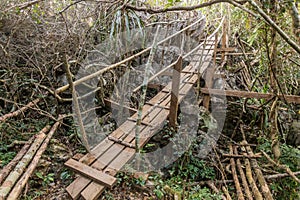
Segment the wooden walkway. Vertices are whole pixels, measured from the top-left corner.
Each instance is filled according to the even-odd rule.
[[[78,160],[74,158],[69,160],[64,164],[80,174],[66,189],[70,196],[74,199],[81,197],[84,199],[93,200],[99,197],[106,187],[112,187],[116,182],[115,176],[127,162],[133,158],[136,152],[135,147],[135,129],[137,118],[137,113],[132,116],[94,148],[91,152],[87,154]],[[139,147],[142,148],[158,130],[162,127],[170,112],[170,106],[172,82],[171,82],[166,86],[154,97],[144,105],[142,113],[142,122],[140,128],[140,134]],[[197,67],[200,63],[192,62],[182,70],[180,75],[178,103],[184,98],[197,82],[198,78],[198,71]],[[208,40],[202,48],[201,46],[196,53],[199,53],[199,58],[203,58],[200,72],[201,71],[205,70],[209,65],[213,57],[215,46],[215,40]]]

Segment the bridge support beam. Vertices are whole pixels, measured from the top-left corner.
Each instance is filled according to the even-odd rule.
[[[180,85],[180,76],[182,69],[182,56],[180,56],[177,61],[174,67],[172,78],[172,83],[171,98],[170,103],[169,122],[169,126],[175,129],[176,131],[177,124],[178,106],[179,87]]]

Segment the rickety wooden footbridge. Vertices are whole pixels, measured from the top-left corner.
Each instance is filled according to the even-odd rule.
[[[169,68],[174,67],[172,81],[168,84],[143,106],[138,143],[136,137],[135,128],[139,119],[137,113],[134,114],[101,142],[92,149],[91,152],[79,158],[75,156],[67,161],[65,165],[77,172],[80,175],[65,189],[73,200],[80,198],[91,200],[97,199],[107,187],[109,188],[113,187],[117,180],[115,176],[127,162],[133,159],[136,153],[136,147],[143,148],[150,139],[163,125],[165,121],[169,118],[169,124],[174,127],[176,126],[177,113],[178,105],[182,100],[193,88],[205,71],[206,73],[205,77],[206,87],[201,90],[205,95],[203,101],[203,105],[208,109],[210,99],[209,95],[210,91],[214,94],[224,96],[236,96],[236,92],[242,96],[247,95],[240,91],[228,91],[212,90],[213,81],[215,74],[216,53],[221,52],[221,59],[224,59],[226,51],[233,51],[226,46],[226,37],[224,31],[222,37],[218,38],[218,32],[224,25],[224,17],[216,30],[196,47],[185,55],[180,55],[177,60],[156,74],[149,78],[149,82],[158,76],[164,73]],[[130,57],[119,62],[82,79],[74,82],[75,85],[88,79],[101,74],[106,71],[114,68],[152,49],[148,48]],[[193,54],[194,55],[192,60],[189,65],[182,69],[182,60]],[[256,93],[251,95],[255,98],[270,98],[273,96],[264,94]],[[201,20],[198,21],[183,29],[179,33],[200,22]],[[221,38],[222,47],[217,49],[217,44]],[[159,42],[164,42],[176,35],[177,33]],[[295,100],[292,96],[286,96],[286,100]],[[67,86],[57,89],[57,93],[64,90]],[[116,105],[118,104],[114,102],[109,102]],[[296,101],[298,101],[299,97],[296,97]],[[140,89],[140,86],[134,90]]]
[[[169,125],[176,126],[177,112],[178,105],[190,90],[192,90],[201,75],[205,72],[206,87],[201,89],[202,94],[206,95],[203,100],[203,105],[208,108],[210,99],[208,95],[226,96],[252,98],[258,98],[270,99],[277,97],[281,100],[290,103],[300,103],[300,97],[293,95],[278,95],[244,91],[211,89],[214,77],[220,76],[214,74],[215,69],[216,53],[221,52],[221,61],[226,56],[225,52],[233,50],[225,45],[226,41],[224,30],[221,38],[220,36],[222,47],[217,49],[218,33],[221,27],[225,27],[222,20],[218,28],[195,48],[184,55],[180,55],[176,62],[172,63],[156,74],[151,77],[149,81],[162,74],[169,68],[174,67],[172,81],[163,87],[161,91],[144,105],[142,109],[142,120],[140,126],[140,135],[138,143],[136,143],[135,130],[138,118],[136,113],[131,116],[119,127],[91,150],[91,152],[81,156],[76,155],[64,163],[80,175],[65,189],[73,199],[83,198],[84,199],[97,199],[106,188],[111,188],[116,182],[115,174],[136,155],[136,144],[138,144],[138,148],[142,148],[149,140],[162,126],[165,120],[169,119]],[[47,125],[37,136],[33,136],[34,142],[26,144],[18,154],[0,173],[0,199],[17,199],[20,195],[35,168],[36,167],[52,136],[58,127],[63,117],[60,117],[50,130],[50,126]],[[150,50],[151,46],[134,55],[110,66],[73,82],[73,87],[87,80],[100,75],[125,63],[137,57]],[[9,118],[17,116],[36,104],[41,100],[36,99],[16,111],[4,115],[0,117],[0,122],[4,121]],[[252,158],[256,156],[251,154],[251,149],[246,149],[249,155],[245,155],[243,148],[241,148],[243,155],[239,155],[234,145],[230,151],[235,153],[230,157],[241,158],[241,156]],[[235,163],[233,159],[231,159],[232,170],[234,175],[237,193],[241,195],[240,185],[238,182],[237,174],[234,169]],[[200,22],[201,18],[189,26],[159,42],[161,44],[192,26]],[[193,54],[195,55],[189,65],[182,69],[182,60]],[[58,94],[68,89],[71,85],[66,85],[57,89],[53,94],[59,99]],[[255,161],[253,165],[257,174],[262,174],[259,170]],[[243,171],[241,165],[238,159],[236,163],[239,171]],[[241,173],[242,183],[247,189],[247,184],[244,184],[245,177]],[[270,192],[264,190],[266,198],[269,199]],[[136,109],[128,108],[133,114]],[[117,103],[108,100],[112,104],[119,106]],[[246,169],[250,167],[246,162]],[[261,185],[266,185],[262,180]],[[250,177],[253,182],[251,173],[250,172]],[[49,132],[46,137],[45,132]],[[213,65],[210,64],[212,60]]]
[[[70,196],[74,199],[81,197],[85,199],[97,199],[106,187],[112,187],[116,182],[115,176],[127,162],[133,158],[136,152],[135,146],[136,141],[135,134],[135,127],[137,123],[137,112],[129,118],[119,127],[108,136],[89,153],[77,160],[73,158],[69,160],[64,164],[80,174],[66,189]],[[142,121],[140,127],[140,137],[138,145],[141,149],[150,139],[163,125],[169,116],[170,125],[176,126],[177,112],[178,105],[198,81],[199,74],[206,70],[210,66],[211,60],[215,57],[216,41],[219,38],[215,37],[217,30],[193,50],[185,55],[179,56],[178,60],[167,67],[149,79],[151,80],[164,72],[168,68],[174,66],[174,70],[171,82],[167,85],[155,96],[144,105],[142,109]],[[182,70],[182,59],[190,55],[192,52],[195,55],[192,62]]]

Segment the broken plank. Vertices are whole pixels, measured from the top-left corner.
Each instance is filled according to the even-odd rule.
[[[104,184],[106,186],[111,187],[115,184],[117,179],[114,177],[104,173],[104,172],[97,170],[89,166],[77,161],[73,159],[69,159],[65,164],[66,166],[83,175],[92,179],[97,182]]]

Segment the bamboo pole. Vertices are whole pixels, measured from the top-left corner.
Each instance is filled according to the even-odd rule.
[[[60,124],[61,119],[62,121],[63,116],[61,116],[57,119],[59,120],[53,125],[51,129],[47,135],[46,139],[45,139],[35,155],[27,169],[19,180],[14,187],[7,198],[7,200],[17,200],[20,195],[24,187],[28,181],[30,177],[34,171],[42,155],[46,149],[53,135],[59,126]]]
[[[238,158],[236,161],[237,164],[237,168],[239,172],[242,182],[243,186],[247,199],[252,200],[253,200],[252,195],[249,188],[246,178],[244,171],[243,171],[240,159]],[[237,146],[234,146],[234,154],[238,154]]]
[[[263,175],[262,171],[261,171],[257,162],[255,159],[251,159],[251,163],[254,168],[255,173],[256,173],[258,181],[259,182],[261,186],[262,192],[265,198],[269,200],[273,200],[273,198],[267,183]],[[246,149],[248,153],[250,156],[254,155],[251,149],[251,147],[247,146],[246,145]],[[247,142],[245,141],[244,141],[245,143]]]
[[[34,139],[34,136],[29,139],[28,143],[24,144],[24,146],[22,148],[14,158],[14,159],[10,161],[10,163],[5,166],[0,172],[0,184],[2,183],[4,179],[6,179],[9,174],[12,170],[18,163],[26,153],[31,145]]]
[[[0,188],[0,199],[6,197],[12,188],[19,178],[23,173],[30,162],[34,156],[34,155],[44,140],[46,136],[46,134],[50,128],[49,124],[40,131],[38,135],[37,134],[34,141],[27,152],[23,157],[19,163],[18,163],[14,169],[8,176],[3,183]]]
[[[232,174],[236,189],[238,200],[244,200],[243,192],[242,191],[238,178],[236,170],[236,165],[233,157],[232,159],[231,157],[230,162],[231,166],[231,170]],[[229,146],[230,154],[233,154],[233,148],[231,144]]]
[[[252,171],[250,162],[248,158],[246,158],[244,159],[246,170],[246,176],[248,180],[250,186],[252,190],[254,198],[257,200],[263,200],[263,198],[258,188],[252,175]],[[241,146],[242,151],[244,152],[243,155],[247,155],[245,146],[243,145],[247,145],[245,143],[241,143],[243,146]]]

